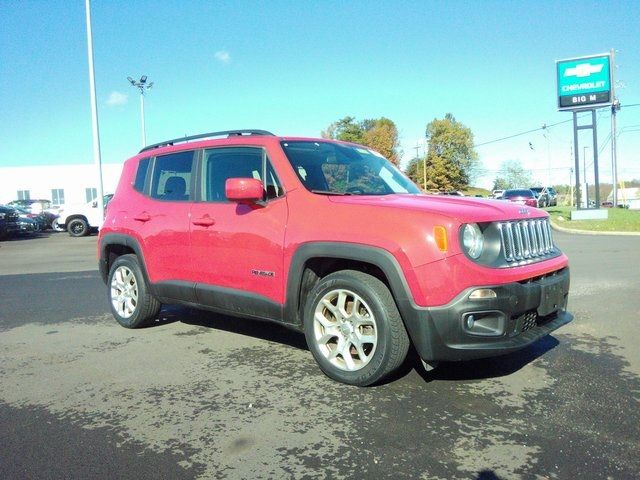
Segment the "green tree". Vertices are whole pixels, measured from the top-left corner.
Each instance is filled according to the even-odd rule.
[[[519,160],[508,160],[501,163],[500,175],[494,180],[494,189],[502,189],[525,188],[532,185],[533,183],[531,172],[525,170]]]
[[[473,135],[470,129],[457,121],[452,114],[447,113],[443,119],[435,119],[426,126],[426,137],[428,141],[427,166],[427,185],[432,184],[434,188],[441,190],[457,190],[465,188],[477,178],[479,165],[478,156],[473,147]]]
[[[355,143],[364,145],[378,152],[393,163],[397,165],[401,159],[402,153],[400,147],[398,131],[395,123],[391,120],[384,117],[377,119],[366,119],[357,123],[354,117],[347,116],[333,123],[321,132],[322,137]]]

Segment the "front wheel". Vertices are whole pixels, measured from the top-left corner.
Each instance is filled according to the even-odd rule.
[[[308,346],[323,372],[332,379],[351,385],[368,386],[380,381],[397,369],[405,360],[409,346],[409,339],[395,302],[387,286],[377,278],[359,271],[344,270],[329,275],[321,280],[308,296],[305,309],[304,328]]]
[[[149,291],[136,256],[131,254],[127,254],[117,258],[111,267],[108,280],[109,292],[109,298],[112,314],[121,325],[127,328],[139,328],[147,325],[155,319],[161,308],[161,304]]]

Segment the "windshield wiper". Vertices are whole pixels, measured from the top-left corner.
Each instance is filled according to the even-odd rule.
[[[316,189],[310,191],[313,193],[327,195],[345,196],[354,195],[350,192],[342,192],[323,190],[314,190]]]

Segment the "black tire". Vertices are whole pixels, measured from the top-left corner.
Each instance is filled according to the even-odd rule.
[[[75,237],[80,237],[88,235],[90,230],[87,221],[83,218],[75,218],[67,223],[67,230],[70,236]]]
[[[109,304],[113,315],[121,326],[128,328],[139,328],[149,325],[157,317],[162,304],[150,293],[136,256],[132,254],[127,254],[119,257],[115,260],[110,269],[107,287]],[[127,286],[130,292],[136,290],[135,301],[132,294],[126,294],[123,284]],[[131,280],[125,281],[129,276],[129,271],[131,275]]]
[[[372,276],[359,271],[343,270],[324,277],[309,294],[305,302],[304,315],[304,331],[309,349],[323,372],[329,377],[342,383],[359,386],[368,386],[381,381],[402,365],[408,352],[410,341],[391,292],[383,282]],[[363,328],[369,329],[366,333],[361,330],[362,325],[354,327],[347,317],[337,318],[335,311],[341,300],[339,295],[344,292],[346,305],[351,294],[351,313],[344,309],[353,318],[354,305],[360,305],[358,314],[359,322],[374,324]],[[343,349],[351,359],[352,368],[354,361],[353,354],[355,354],[355,367],[350,371],[344,354],[336,353],[340,348],[340,336],[342,336]],[[336,303],[331,310],[326,307],[327,303],[322,301],[336,296]],[[369,338],[376,338],[375,342],[368,343],[362,342],[365,336]],[[323,322],[315,319],[319,311],[323,311]],[[322,323],[329,320],[331,330]],[[360,350],[353,340],[359,341]],[[368,344],[369,354],[363,347]],[[366,360],[362,361],[361,350]],[[334,336],[328,341],[323,339]],[[344,325],[336,328],[337,324]]]

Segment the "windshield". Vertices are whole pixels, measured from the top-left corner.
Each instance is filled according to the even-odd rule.
[[[332,142],[292,141],[280,142],[283,149],[294,170],[305,187],[313,193],[329,195],[383,195],[397,193],[406,193],[417,194],[421,191],[390,162],[377,153],[364,147],[345,145]]]

